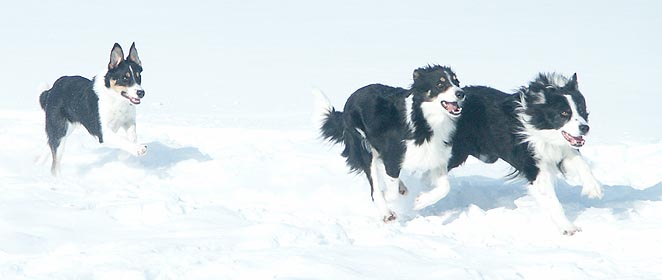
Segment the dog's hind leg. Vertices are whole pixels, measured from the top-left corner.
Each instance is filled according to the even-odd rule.
[[[438,168],[431,170],[427,173],[433,187],[430,191],[419,194],[416,198],[414,204],[414,210],[419,210],[434,204],[440,200],[447,196],[450,191],[450,184],[448,178],[448,174],[445,167],[443,168]]]
[[[383,221],[386,223],[396,220],[396,214],[388,208],[384,193],[386,188],[386,183],[390,180],[386,178],[389,177],[385,172],[384,164],[377,151],[373,149],[372,152],[372,159],[370,167],[371,178],[373,189],[373,200],[375,204],[378,209],[383,215]]]
[[[399,198],[399,196],[408,194],[408,190],[404,183],[400,180],[399,175],[400,175],[402,158],[404,153],[404,147],[396,147],[387,153],[382,155],[383,167],[382,173],[384,178],[385,189],[384,190],[386,199],[389,201],[393,201]]]
[[[56,177],[60,172],[60,167],[64,150],[66,139],[73,129],[69,123],[65,119],[61,118],[48,118],[47,116],[46,129],[48,137],[48,142],[52,158],[51,169],[51,174]]]

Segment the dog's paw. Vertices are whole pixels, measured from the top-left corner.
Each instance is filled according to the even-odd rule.
[[[595,199],[600,199],[602,198],[604,194],[602,185],[598,182],[594,180],[595,181],[589,182],[591,183],[586,183],[583,185],[581,194],[590,198]]]
[[[424,192],[418,195],[415,200],[413,210],[420,210],[436,203],[447,195],[449,191],[449,188],[438,187],[433,189],[428,192]]]
[[[137,156],[144,156],[147,152],[147,146],[145,145],[138,145],[136,149],[135,154]]]
[[[385,223],[389,223],[394,221],[398,218],[397,217],[395,213],[391,211],[391,212],[383,217],[383,222]]]
[[[434,204],[439,200],[436,196],[429,193],[422,193],[417,196],[415,200],[413,209],[417,211]]]
[[[572,236],[577,233],[582,231],[582,229],[574,225],[571,225],[562,230],[563,235]]]

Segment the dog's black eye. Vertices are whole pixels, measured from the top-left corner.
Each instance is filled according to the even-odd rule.
[[[567,117],[571,114],[567,111],[563,111],[559,114],[564,117]]]

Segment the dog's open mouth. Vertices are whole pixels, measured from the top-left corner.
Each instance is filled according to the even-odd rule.
[[[576,136],[578,137],[573,136],[568,133],[564,131],[562,131],[562,134],[564,138],[568,141],[571,146],[576,147],[582,147],[585,143],[585,141],[583,137],[581,136]]]
[[[121,94],[124,97],[128,99],[131,103],[136,104],[136,105],[141,103],[141,99],[139,98],[135,98],[128,95],[127,92],[122,91]]]
[[[462,110],[462,109],[458,104],[457,102],[452,102],[442,101],[441,103],[442,107],[448,111],[451,115],[457,116],[461,114]]]

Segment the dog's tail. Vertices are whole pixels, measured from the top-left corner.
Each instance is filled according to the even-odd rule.
[[[320,129],[323,138],[330,141],[337,143],[343,142],[346,129],[345,123],[343,119],[343,113],[335,110],[328,99],[320,89],[313,89],[314,101],[314,111],[313,120],[316,128]]]
[[[49,92],[50,87],[46,82],[38,87],[38,91],[40,94],[39,98],[39,102],[41,106],[42,109],[45,110],[47,103]]]

